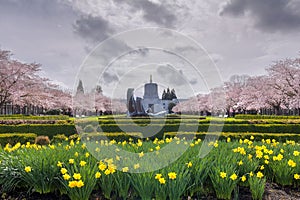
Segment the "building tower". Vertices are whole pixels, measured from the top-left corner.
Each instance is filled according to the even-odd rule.
[[[160,102],[158,94],[158,85],[152,81],[152,75],[150,75],[150,82],[145,84],[144,87],[143,105],[146,111],[148,110],[150,112],[155,112],[154,107],[155,104],[159,104]]]

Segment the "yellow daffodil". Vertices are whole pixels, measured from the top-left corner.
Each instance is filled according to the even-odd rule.
[[[100,163],[98,167],[100,171],[104,171],[105,170],[107,166],[103,163]]]
[[[241,178],[241,181],[244,182],[246,181],[246,176],[243,175]]]
[[[77,181],[69,181],[68,187],[69,186],[71,188],[73,188],[77,186]]]
[[[80,161],[80,164],[78,164],[82,167],[86,165],[86,162],[84,161]]]
[[[175,172],[172,172],[168,173],[168,175],[169,179],[173,180],[176,179],[177,175]]]
[[[68,174],[64,174],[63,176],[64,180],[68,180],[72,177]]]
[[[161,184],[165,184],[166,182],[167,181],[163,178],[159,178],[158,180],[160,183]]]
[[[74,173],[73,176],[74,179],[79,180],[81,179],[81,174],[79,173]]]
[[[269,161],[267,160],[263,161],[266,163],[264,164],[269,164]]]
[[[84,182],[81,180],[79,180],[79,182],[78,180],[76,184],[77,188],[80,188],[84,186]]]
[[[67,169],[65,168],[61,168],[60,172],[62,173],[60,174],[66,174],[67,173]]]
[[[101,173],[100,172],[96,172],[95,177],[97,179],[101,177]]]
[[[155,180],[156,178],[157,180],[161,178],[162,176],[162,174],[156,174],[155,176]]]
[[[134,165],[134,169],[136,169],[140,168],[140,167],[139,163],[138,163]]]
[[[230,178],[231,179],[234,181],[234,179],[235,181],[238,177],[235,173],[231,175]]]
[[[260,178],[262,178],[264,176],[262,172],[258,171],[257,173],[257,177]]]
[[[31,172],[31,167],[30,166],[26,166],[24,170],[26,170],[24,171],[28,173]]]
[[[191,168],[192,166],[192,162],[189,162],[185,164],[188,166],[186,167]]]
[[[227,174],[224,172],[220,172],[220,176],[222,179],[226,178]]]
[[[57,167],[62,167],[62,165],[63,163],[59,161],[57,163]]]
[[[122,172],[128,172],[129,170],[129,168],[127,167],[123,167],[122,170]]]
[[[139,155],[140,158],[144,156],[144,152],[140,152]]]
[[[296,163],[292,160],[291,159],[288,161],[288,165],[291,167],[296,167]]]
[[[111,174],[111,171],[108,169],[107,168],[104,172],[105,175],[107,175]]]

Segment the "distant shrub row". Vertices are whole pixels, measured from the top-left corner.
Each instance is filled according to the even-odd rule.
[[[11,125],[28,124],[70,124],[74,123],[73,120],[38,120],[22,119],[4,119],[4,120],[0,118],[0,124],[7,125]]]
[[[300,119],[300,116],[293,116],[295,115],[291,116],[277,115],[247,115],[239,114],[235,116],[235,119]]]
[[[232,139],[230,140],[248,139],[252,136],[254,137],[253,141],[260,141],[263,139],[274,139],[277,141],[286,142],[284,141],[289,140],[300,141],[300,136],[299,134],[287,133],[232,133],[228,132],[216,133],[211,133],[195,132],[197,133],[191,132],[168,132],[170,133],[165,133],[164,137],[176,137],[174,136],[187,137],[194,136],[203,140],[207,137],[209,138],[221,140],[226,140],[228,137]]]
[[[263,139],[274,139],[277,141],[285,142],[287,140],[292,140],[298,142],[300,141],[300,134],[284,133],[238,133],[224,132],[220,133],[212,132],[208,133],[200,132],[166,132],[161,139],[168,137],[183,137],[192,139],[195,138],[199,138],[203,140],[207,137],[209,140],[216,139],[221,140],[225,140],[230,136],[231,140],[248,139],[252,136],[254,137],[253,141],[260,141]],[[127,141],[129,140],[136,141],[139,139],[146,140],[141,133],[137,132],[133,132],[129,133],[120,132],[118,133],[85,133],[80,135],[83,141],[95,141],[106,140]],[[3,148],[7,144],[15,145],[17,143],[25,144],[26,142],[35,143],[33,142],[41,143],[41,139],[49,137],[38,136],[33,133],[8,133],[4,134],[0,134],[0,144]],[[57,143],[61,143],[67,140],[76,139],[80,136],[77,134],[67,136],[63,134],[54,135],[51,141],[52,144]],[[47,140],[44,144],[48,144]]]
[[[0,115],[0,120],[11,119],[18,119],[35,120],[68,120],[70,117],[66,115],[48,115],[42,116],[30,115],[26,115],[16,114],[14,115]]]
[[[42,135],[47,136],[51,139],[54,136],[58,134],[64,134],[68,136],[77,133],[75,126],[70,124],[23,124],[19,125],[0,125],[0,134],[3,133],[34,133],[38,135]]]
[[[119,119],[115,120],[111,119],[107,119],[99,120],[99,124],[103,125],[116,124],[132,124],[147,125],[151,123],[152,124],[178,124],[182,123],[193,124],[299,124],[300,122],[300,118],[298,119],[275,119],[277,118],[271,119],[238,119],[230,118],[226,119],[222,118],[218,119],[219,118],[208,118],[206,119],[199,120],[195,119],[171,119],[173,120],[167,119],[152,119],[151,121],[148,119]],[[86,125],[90,122],[86,121]]]
[[[4,145],[8,144],[14,145],[19,142],[23,144],[27,142],[33,143],[35,140],[37,136],[36,134],[32,133],[7,133],[3,134],[0,134],[0,145],[2,146],[6,146]]]
[[[224,132],[246,132],[269,133],[300,133],[300,124],[226,124],[222,125],[216,124],[198,124],[200,125],[192,124],[168,124],[164,125],[164,124],[151,125],[143,127],[144,126],[132,125],[121,124],[119,125],[111,124],[109,125],[102,125],[97,128],[97,130],[91,131],[89,132],[144,132],[142,131],[148,132],[160,130],[164,132],[175,132],[179,131],[196,132],[206,132],[209,130],[210,132],[222,130],[220,131]]]

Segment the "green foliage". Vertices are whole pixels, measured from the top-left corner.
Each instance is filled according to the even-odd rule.
[[[38,135],[42,135],[47,136],[51,139],[54,136],[58,134],[64,134],[68,136],[76,133],[76,129],[74,125],[68,124],[23,124],[19,125],[0,125],[0,136],[2,132],[3,133],[34,133]]]
[[[154,190],[155,181],[148,181],[154,178],[154,173],[152,172],[148,172],[146,173],[134,173],[130,174],[130,179],[133,186],[138,195],[139,196],[140,196],[142,200],[151,200],[153,196]]]
[[[0,115],[0,120],[11,119],[15,119],[32,120],[69,120],[70,117],[66,115],[47,115],[43,116],[29,115],[24,115],[16,114],[14,115]]]
[[[57,182],[55,178],[58,174],[58,170],[56,167],[56,158],[52,155],[56,153],[47,149],[45,149],[40,146],[35,145],[30,148],[26,148],[16,151],[13,150],[9,155],[4,152],[0,155],[2,159],[0,167],[0,185],[6,185],[3,189],[5,193],[13,189],[17,185],[27,188],[30,193],[33,190],[42,194],[53,192],[56,188]],[[17,143],[16,149],[21,145]],[[31,171],[26,171],[28,167]]]
[[[129,190],[131,185],[130,177],[128,173],[123,172],[119,171],[117,171],[114,175],[114,180],[115,192],[116,192],[118,197],[124,199],[128,199],[129,194]]]
[[[0,146],[5,146],[7,144],[16,145],[14,144],[20,143],[24,143],[28,142],[32,143],[34,142],[37,135],[33,133],[3,133],[5,134],[0,134]]]
[[[238,186],[250,187],[253,199],[261,199],[263,193],[266,180],[275,182],[281,185],[297,185],[300,178],[299,172],[300,168],[300,145],[294,141],[277,142],[278,140],[265,139],[256,142],[256,134],[247,134],[247,138],[236,140],[227,138],[226,141],[215,141],[203,142],[199,139],[193,140],[181,139],[177,137],[167,137],[163,140],[135,140],[131,139],[119,141],[113,140],[102,140],[96,135],[94,141],[91,133],[80,139],[76,135],[68,140],[63,136],[58,136],[62,138],[61,143],[44,146],[29,143],[23,144],[18,143],[14,146],[8,145],[0,149],[0,185],[3,192],[8,192],[17,188],[31,192],[35,191],[43,194],[51,192],[66,194],[72,199],[89,199],[93,190],[103,195],[108,199],[178,199],[184,199],[188,197],[202,199],[209,194],[214,194],[220,199],[230,199],[238,196]],[[129,173],[140,167],[166,163],[165,167],[154,172],[140,173]],[[212,147],[210,153],[204,158],[200,157],[199,151],[202,147]],[[167,158],[177,156],[178,148],[188,149],[175,161],[171,162]],[[128,152],[136,153],[136,157],[128,157],[117,154],[122,149]],[[147,157],[147,152],[156,156],[143,163],[143,159]],[[163,151],[167,145],[174,145],[174,151]],[[103,157],[95,159],[91,154],[97,153]],[[75,178],[75,173],[80,174],[80,178]],[[157,178],[157,174],[161,174],[161,179]],[[86,149],[87,144],[90,152]],[[128,171],[128,174],[121,171]],[[279,153],[283,157],[278,157]],[[106,147],[110,147],[107,151]]]
[[[51,143],[62,143],[64,141],[68,140],[68,137],[66,135],[62,134],[60,134],[53,136],[53,137],[51,141]]]
[[[211,180],[213,186],[216,193],[217,198],[222,199],[231,199],[231,196],[233,191],[237,186],[238,182],[238,175],[237,166],[235,165],[236,161],[234,154],[230,154],[228,155],[227,151],[221,147],[214,149],[212,157],[213,156],[214,157],[213,161],[213,165],[210,171],[209,176]],[[236,179],[232,178],[233,174],[237,176]]]
[[[67,158],[75,160],[71,163],[70,160],[66,161],[61,161],[63,166],[55,166],[60,170],[60,174],[58,179],[63,186],[71,200],[88,200],[97,182],[95,175],[97,171],[97,163],[94,157],[86,155],[90,154],[84,154],[82,150],[78,150],[79,152],[77,158],[74,154],[72,157],[69,153]],[[76,149],[74,149],[71,145],[69,151],[73,153]],[[63,168],[67,170],[66,174],[61,172]],[[80,178],[75,177],[75,174],[80,175]],[[82,186],[77,184],[82,180]],[[66,175],[70,176],[69,179],[65,178]],[[72,182],[75,186],[71,186]]]
[[[263,196],[265,188],[266,178],[259,178],[255,176],[251,177],[250,176],[249,181],[250,189],[252,197],[253,200],[262,200],[263,198]]]

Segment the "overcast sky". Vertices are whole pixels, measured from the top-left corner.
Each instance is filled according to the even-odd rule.
[[[13,51],[14,57],[25,62],[37,62],[42,64],[43,74],[63,86],[73,88],[79,68],[86,57],[101,41],[121,32],[144,27],[159,27],[173,29],[194,39],[207,51],[216,64],[224,80],[228,80],[231,75],[238,74],[260,75],[265,73],[265,68],[274,61],[285,58],[298,56],[300,49],[300,0],[212,0],[208,1],[200,0],[112,0],[0,0],[0,48]],[[105,78],[106,82],[118,81],[118,75],[106,73]],[[186,81],[193,85],[201,84],[194,77]],[[179,70],[178,73],[190,77],[189,71]],[[162,70],[167,64],[165,63],[163,68],[156,68],[158,72],[163,74]],[[123,48],[124,44],[116,44],[115,48]],[[188,50],[189,46],[181,47],[182,52]],[[145,51],[141,50],[140,55],[145,56]],[[163,64],[158,62],[157,66]]]

